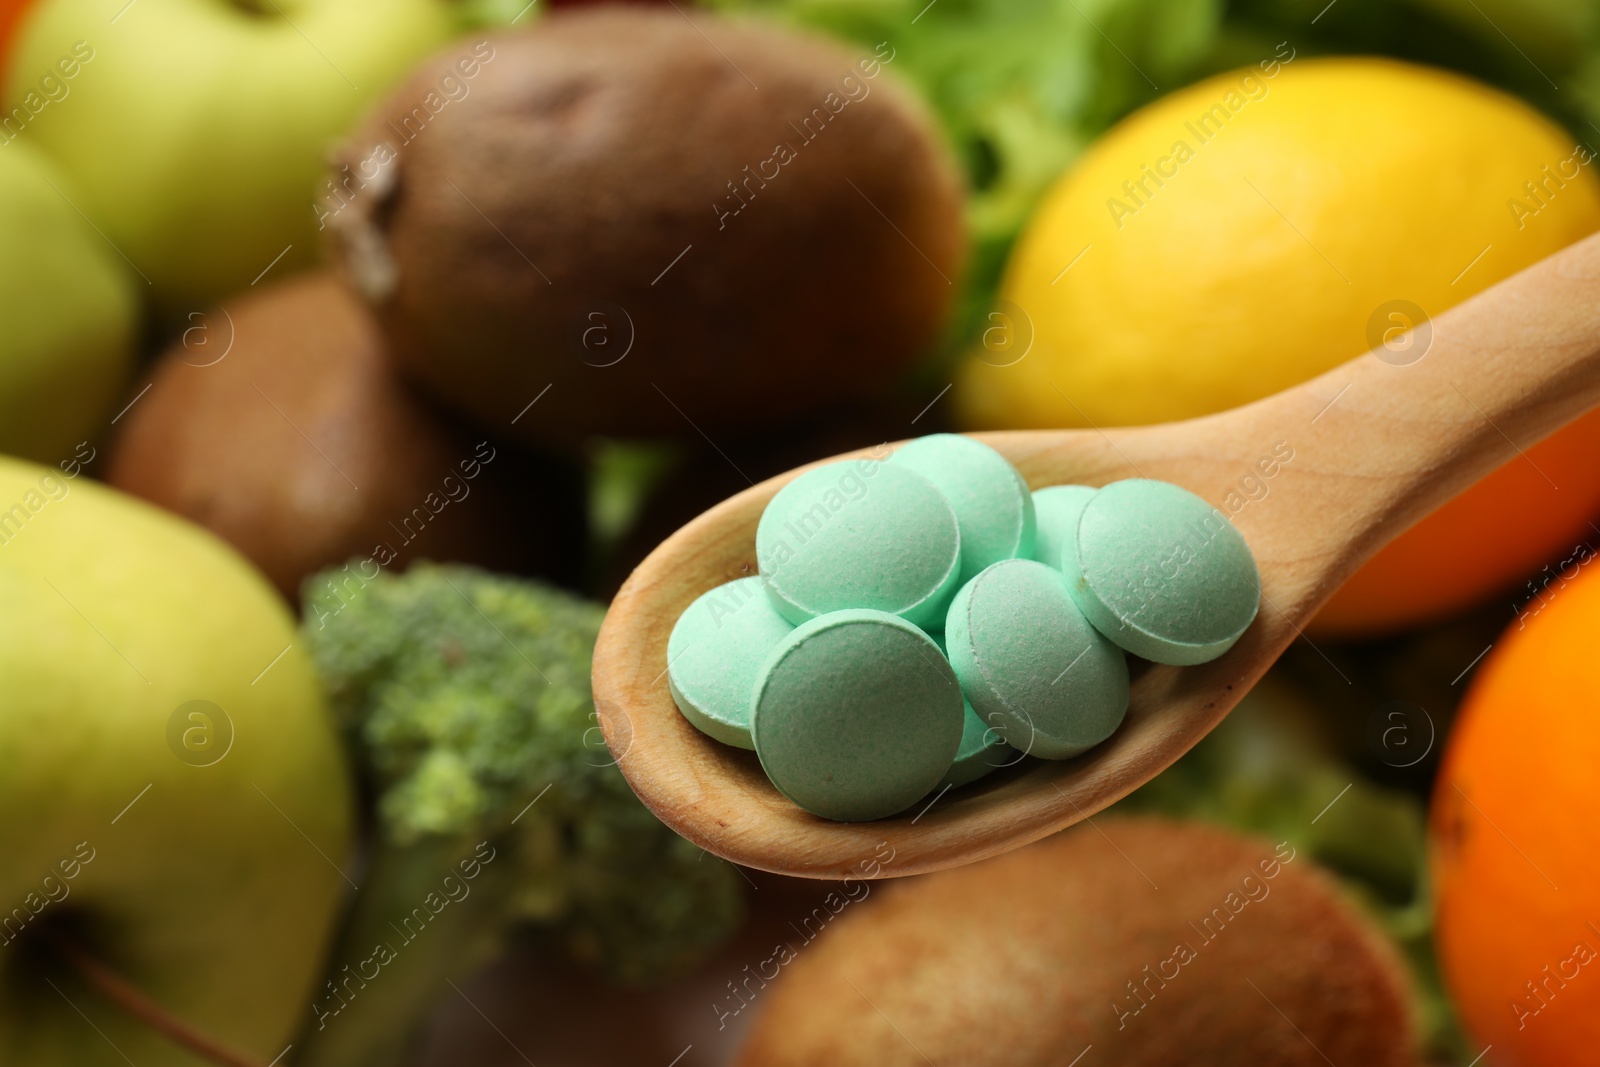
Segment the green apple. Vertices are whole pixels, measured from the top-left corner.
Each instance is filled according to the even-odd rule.
[[[69,183],[35,150],[23,144],[0,145],[0,259],[0,287],[6,310],[0,334],[0,451],[53,463],[73,455],[77,443],[93,435],[110,416],[124,386],[134,351],[138,303],[131,274],[116,253],[69,202]]]
[[[285,604],[236,553],[206,532],[147,504],[63,471],[0,458],[0,836],[0,1063],[44,1067],[187,1067],[200,1063],[79,979],[52,948],[51,931],[68,937],[186,1025],[265,1064],[279,1056],[309,1012],[351,869],[353,791],[336,733]]]
[[[54,158],[82,194],[77,203],[150,281],[159,306],[168,312],[195,313],[248,284],[269,267],[279,273],[313,261],[319,241],[313,203],[319,195],[329,150],[351,121],[418,60],[450,39],[458,24],[446,0],[38,0],[23,22],[6,74],[0,142],[32,142]]]

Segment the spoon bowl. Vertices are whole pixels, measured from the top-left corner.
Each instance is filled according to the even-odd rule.
[[[786,875],[819,878],[907,876],[975,861],[1027,844],[1087,818],[1157,775],[1214,728],[1295,638],[1340,584],[1385,543],[1467,486],[1504,462],[1529,462],[1525,449],[1600,401],[1600,239],[1597,234],[1435,318],[1417,322],[1382,346],[1308,382],[1242,408],[1185,422],[1143,427],[974,434],[1008,458],[1033,488],[1072,483],[1098,486],[1131,476],[1172,481],[1205,499],[1240,529],[1258,560],[1262,600],[1258,618],[1226,655],[1196,667],[1149,665],[1135,672],[1127,718],[1110,740],[1065,762],[1027,759],[966,787],[930,796],[899,816],[865,823],[833,823],[795,807],[768,782],[754,753],[719,744],[699,732],[678,712],[668,690],[666,645],[676,619],[697,596],[722,583],[756,574],[755,531],[762,510],[778,489],[814,463],[760,483],[704,513],[667,539],[638,566],[613,601],[596,648],[592,675],[597,713],[608,747],[633,789],[659,819],[704,849],[733,862]],[[888,457],[893,444],[831,458]]]

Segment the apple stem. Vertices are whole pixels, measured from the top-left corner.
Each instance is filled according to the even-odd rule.
[[[145,995],[69,938],[56,931],[48,937],[53,946],[73,967],[88,984],[127,1012],[207,1062],[224,1067],[272,1067],[227,1047],[171,1013],[163,1006]]]

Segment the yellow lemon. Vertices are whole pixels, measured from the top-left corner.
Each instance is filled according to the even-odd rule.
[[[1073,427],[1152,423],[1187,418],[1237,406],[1289,387],[1402,334],[1404,330],[1600,228],[1600,190],[1594,150],[1512,97],[1453,74],[1376,58],[1304,59],[1282,46],[1258,64],[1193,85],[1137,112],[1099,140],[1049,193],[1012,254],[989,332],[959,370],[956,397],[962,419],[972,428]],[[1335,629],[1357,633],[1396,627],[1460,607],[1511,581],[1569,545],[1600,507],[1600,466],[1578,463],[1557,494],[1534,464],[1506,466],[1387,549],[1325,613]],[[1600,421],[1590,418],[1530,451],[1587,452],[1600,448]],[[1518,501],[1516,510],[1496,506],[1482,492]],[[1448,559],[1431,550],[1454,539]]]

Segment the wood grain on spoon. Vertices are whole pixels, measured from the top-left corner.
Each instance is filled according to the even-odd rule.
[[[596,647],[593,676],[597,712],[607,743],[632,787],[658,818],[706,850],[740,864],[801,877],[860,876],[882,841],[894,851],[877,876],[904,876],[966,863],[1019,847],[1092,815],[1165,769],[1216,725],[1266,670],[1340,584],[1385,543],[1474,481],[1506,461],[1527,462],[1526,448],[1600,401],[1600,235],[1593,236],[1488,290],[1415,330],[1412,348],[1364,355],[1308,382],[1240,409],[1182,423],[1099,430],[998,432],[974,435],[1007,455],[1034,488],[1070,482],[1098,485],[1128,477],[1162,478],[1192,490],[1232,516],[1256,555],[1263,583],[1259,618],[1230,652],[1210,664],[1183,668],[1153,666],[1136,677],[1127,721],[1110,740],[1080,757],[1060,762],[1029,760],[890,819],[860,824],[831,823],[796,808],[768,783],[754,754],[722,746],[696,731],[677,711],[667,688],[665,650],[672,625],[694,598],[720,583],[756,573],[754,533],[764,505],[799,469],[765,481],[707,511],[664,542],[634,571],[613,602]],[[1288,447],[1294,456],[1266,479],[1257,462]]]

